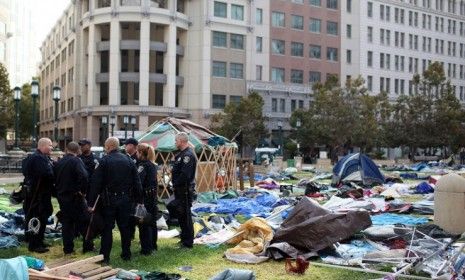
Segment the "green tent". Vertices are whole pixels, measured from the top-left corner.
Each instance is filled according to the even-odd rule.
[[[204,147],[214,147],[223,145],[237,147],[237,145],[224,137],[217,134],[204,127],[187,120],[172,118],[166,118],[153,124],[146,133],[138,138],[139,143],[146,143],[152,145],[157,152],[171,152],[177,150],[175,143],[175,137],[178,132],[186,132],[189,136],[189,142],[196,152],[200,153]]]

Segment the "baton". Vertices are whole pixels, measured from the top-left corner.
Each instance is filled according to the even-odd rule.
[[[86,242],[89,238],[91,225],[93,221],[94,216],[96,207],[100,197],[100,195],[98,195],[95,202],[93,207],[92,209],[92,213],[90,219],[89,224],[87,228],[85,239]]]

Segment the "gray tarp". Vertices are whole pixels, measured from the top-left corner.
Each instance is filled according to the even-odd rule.
[[[274,258],[280,258],[284,255],[295,257],[296,251],[287,246],[283,246],[285,243],[297,250],[300,254],[308,256],[333,244],[348,238],[359,231],[371,226],[371,220],[369,212],[365,211],[350,211],[347,213],[334,213],[322,207],[311,199],[304,197],[295,207],[288,217],[277,231],[268,250]]]

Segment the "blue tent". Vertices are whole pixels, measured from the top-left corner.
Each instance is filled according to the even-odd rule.
[[[333,171],[333,183],[338,184],[339,182],[356,181],[361,182],[365,185],[370,185],[374,183],[379,183],[381,184],[385,181],[384,177],[374,162],[367,156],[363,154],[357,153],[353,153],[355,154],[350,154],[344,157],[334,166]]]

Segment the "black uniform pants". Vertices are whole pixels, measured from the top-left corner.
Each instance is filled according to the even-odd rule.
[[[26,219],[25,220],[25,237],[28,244],[28,249],[32,250],[36,249],[40,247],[44,247],[44,235],[47,222],[48,218],[51,214],[53,210],[51,203],[51,197],[47,195],[38,196],[33,202],[32,195],[28,194],[24,202],[23,209],[25,212]],[[40,225],[38,232],[36,233],[29,231],[29,223],[32,218],[38,218]]]
[[[92,239],[88,240],[85,240],[86,235],[89,222],[89,215],[84,206],[83,201],[79,201],[73,200],[73,196],[69,198],[59,198],[59,202],[61,211],[61,215],[60,220],[62,224],[62,228],[63,250],[65,254],[72,253],[74,249],[74,239],[77,233],[83,237],[83,250],[86,251],[93,249],[93,243]]]
[[[104,260],[109,261],[113,242],[112,233],[116,221],[120,232],[122,252],[121,256],[124,258],[131,258],[131,253],[130,249],[131,239],[129,227],[129,221],[131,213],[131,202],[129,196],[125,194],[115,196],[110,194],[108,201],[108,205],[104,206],[102,210],[102,213],[104,221],[104,228],[101,237],[101,246],[100,253],[104,255]]]
[[[180,190],[176,191],[176,186],[175,188],[175,197],[174,206],[176,210],[176,215],[178,219],[181,230],[181,235],[180,233],[181,241],[182,245],[189,247],[193,247],[194,234],[194,230],[191,211],[192,201],[192,194],[188,191]]]
[[[36,233],[30,232],[28,227],[29,221],[34,217],[30,216],[32,217],[28,217],[25,221],[26,225],[25,230],[25,235],[26,239],[28,242],[28,248],[29,250],[33,250],[44,246],[44,235],[47,222],[48,218],[41,216],[43,217],[35,217],[39,219],[40,226],[39,229],[40,230]]]
[[[139,224],[139,237],[141,245],[141,253],[149,253],[153,251],[153,250],[157,250],[157,243],[158,233],[156,224],[158,211],[156,195],[154,190],[144,194],[144,205],[148,213],[150,213],[152,217],[152,222],[149,224]]]

